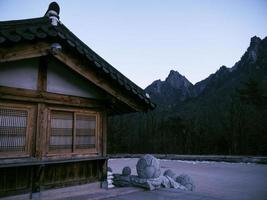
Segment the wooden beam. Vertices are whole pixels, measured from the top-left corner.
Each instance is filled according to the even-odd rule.
[[[62,105],[81,107],[92,108],[97,108],[101,109],[105,107],[106,103],[105,100],[98,100],[85,98],[66,95],[56,94],[47,92],[43,92],[32,90],[0,86],[0,99],[12,100],[16,100],[29,102],[46,103]]]
[[[38,79],[37,90],[42,91],[40,92],[45,92],[47,89],[47,70],[48,58],[46,55],[45,57],[41,57],[39,58],[38,75]]]
[[[31,44],[32,45],[26,44],[22,44],[11,47],[0,48],[0,63],[11,61],[19,60],[24,59],[38,57],[46,55],[48,55],[50,51],[50,48],[51,44],[42,42],[37,42],[39,43]]]
[[[127,105],[133,108],[134,110],[139,111],[143,111],[143,107],[139,106],[136,102],[136,101],[131,98],[126,96],[123,91],[119,90],[121,89],[116,88],[105,80],[99,77],[99,75],[93,69],[88,66],[84,66],[84,63],[83,63],[78,59],[74,57],[70,54],[65,52],[61,52],[59,53],[52,56],[54,56],[59,60],[67,65],[73,70],[81,75],[108,93],[114,96],[118,100],[123,102]]]
[[[0,162],[0,170],[1,168],[16,167],[28,166],[45,165],[56,164],[73,163],[99,160],[106,160],[109,158],[96,155],[83,155],[79,157],[70,157],[64,158],[60,157],[44,158],[41,160],[40,160],[33,158],[26,158],[6,159],[1,159]]]

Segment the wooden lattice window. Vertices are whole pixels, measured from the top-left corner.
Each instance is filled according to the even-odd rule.
[[[58,112],[56,111],[51,113],[51,132],[50,139],[49,150],[62,150],[66,152],[71,152],[72,150],[73,130],[73,113],[67,112]]]
[[[66,153],[77,153],[82,152],[89,153],[93,152],[96,153],[97,149],[98,124],[98,114],[94,113],[84,112],[82,113],[78,111],[71,111],[51,110],[49,124],[50,122],[50,132],[48,149],[50,153],[59,153],[57,152]]]
[[[91,116],[79,114],[77,114],[76,117],[76,139],[75,148],[78,149],[83,149],[96,148],[96,116]]]
[[[31,129],[30,124],[32,113],[30,107],[24,106],[26,107],[21,106],[17,107],[16,105],[12,105],[8,106],[6,105],[0,104],[0,157],[6,157],[18,155],[24,155],[29,154],[30,147],[29,145],[29,141],[32,128]]]

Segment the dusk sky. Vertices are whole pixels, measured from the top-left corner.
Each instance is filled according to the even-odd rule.
[[[78,0],[58,0],[61,9],[60,14],[60,20],[77,36],[85,43],[108,62],[138,85],[144,88],[157,79],[164,80],[171,69],[178,71],[194,84],[217,70],[220,66],[225,65],[230,68],[238,61],[247,48],[250,42],[250,38],[256,35],[263,39],[267,34],[267,0],[175,0],[108,0],[104,1]],[[39,17],[44,15],[51,1],[45,0],[0,0],[0,21]]]

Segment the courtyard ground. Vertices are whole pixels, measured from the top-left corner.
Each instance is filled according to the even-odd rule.
[[[238,163],[216,162],[207,162],[171,160],[160,160],[161,163],[162,173],[167,169],[171,169],[178,175],[184,173],[190,175],[193,179],[196,185],[196,193],[203,195],[207,195],[216,198],[227,200],[267,200],[267,165],[260,164],[246,163]],[[122,168],[125,166],[130,166],[132,170],[132,174],[136,174],[135,166],[137,162],[137,158],[126,158],[122,159],[109,159],[109,165],[113,170],[114,173],[121,173]],[[121,199],[126,199],[126,197],[122,197]],[[127,196],[133,195],[132,193]]]

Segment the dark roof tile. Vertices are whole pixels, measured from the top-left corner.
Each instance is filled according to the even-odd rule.
[[[35,32],[35,34],[38,38],[43,39],[47,37],[47,34],[40,28],[42,27],[34,27],[35,29],[36,34]]]
[[[132,88],[132,92],[135,94],[137,94],[137,90],[134,88]]]
[[[65,40],[66,38],[64,34],[60,32],[58,32],[58,36],[62,39]]]
[[[71,42],[73,41],[68,39],[67,41],[68,43],[71,47],[75,47],[75,43],[73,42]]]
[[[85,51],[86,58],[92,62],[94,61],[93,58],[89,52]]]
[[[107,74],[108,74],[111,72],[107,69],[109,68],[103,67],[103,71]]]
[[[101,64],[100,64],[96,61],[94,61],[94,63],[98,68],[102,68]]]
[[[76,47],[78,52],[82,55],[84,54],[84,51],[82,47],[80,46],[78,46]]]
[[[24,28],[20,29],[16,29],[16,33],[23,37],[24,39],[29,40],[33,40],[35,37],[35,35],[31,33],[28,29]]]
[[[122,79],[120,79],[122,78],[118,79],[118,83],[122,86],[124,85],[124,83]]]
[[[128,83],[124,85],[126,86],[125,87],[128,91],[132,89],[131,88]]]
[[[116,80],[118,78],[116,76],[113,72],[110,74],[112,79]]]

